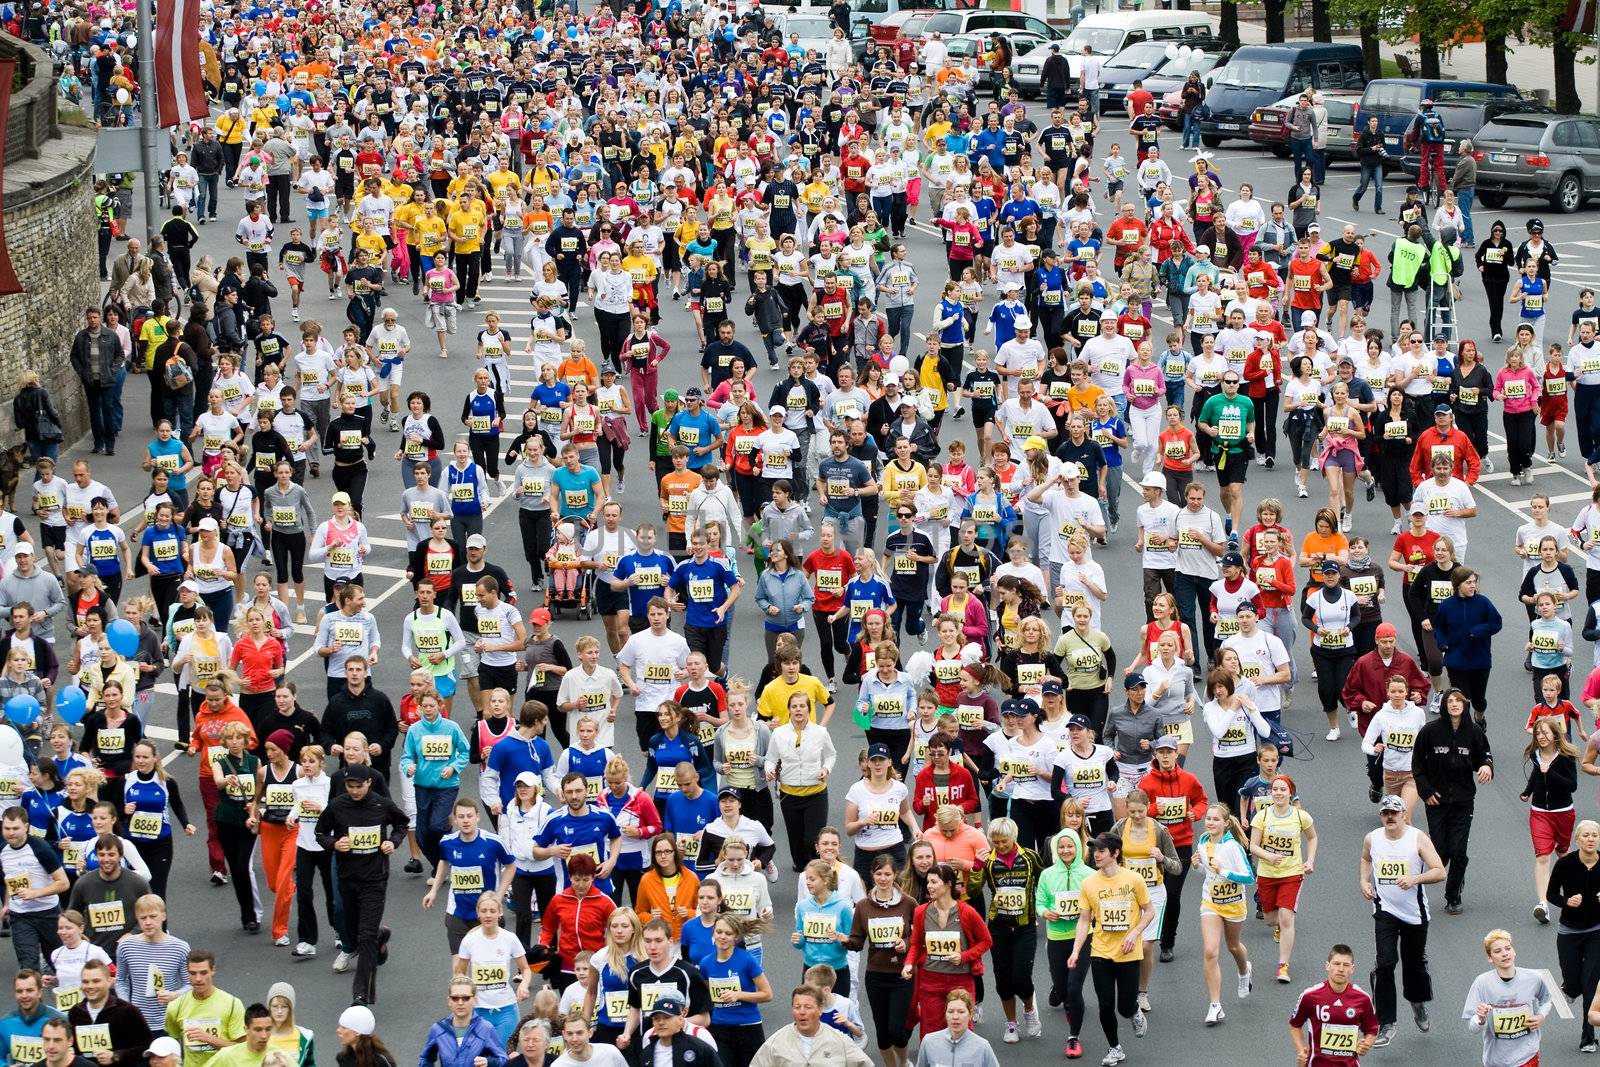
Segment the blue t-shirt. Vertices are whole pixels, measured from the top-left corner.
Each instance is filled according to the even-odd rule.
[[[567,466],[563,465],[554,470],[550,480],[557,490],[557,501],[560,518],[586,518],[593,512],[596,502],[595,495],[600,484],[600,474],[591,467],[581,467],[578,472],[573,472]]]
[[[103,530],[90,527],[85,537],[88,556],[98,575],[103,578],[120,574],[122,570],[122,560],[118,548],[120,531],[109,527]]]
[[[614,574],[617,579],[625,580],[637,574],[640,578],[640,584],[628,588],[631,615],[642,619],[647,617],[648,602],[655,597],[661,595],[676,566],[676,561],[670,556],[659,551],[646,554],[638,552],[626,554],[619,559]]]
[[[716,417],[704,409],[697,415],[693,415],[686,409],[678,412],[671,420],[667,431],[681,444],[690,449],[687,465],[690,469],[698,469],[717,459],[716,449],[701,454],[695,450],[711,444],[721,435],[721,427]]]
[[[731,617],[719,620],[714,611],[727,600],[728,594],[738,580],[728,561],[709,555],[702,564],[692,557],[677,565],[670,580],[670,586],[686,604],[686,624],[702,628],[711,628],[729,624]]]
[[[861,620],[866,611],[876,608],[888,609],[895,602],[887,585],[880,578],[863,579],[858,577],[852,579],[845,587],[843,597],[849,616],[847,643],[855,642],[860,632]]]
[[[574,815],[569,808],[564,808],[550,818],[534,840],[541,847],[550,847],[557,844],[571,846],[575,853],[584,852],[594,855],[597,865],[604,863],[608,851],[607,842],[619,840],[621,836],[617,822],[610,812],[590,805],[581,815]],[[608,896],[613,892],[609,879],[595,878],[595,887]],[[557,861],[564,883],[566,879],[566,862]]]
[[[736,945],[727,961],[719,961],[715,950],[697,959],[697,964],[710,989],[716,990],[720,982],[737,979],[739,991],[752,992],[757,989],[756,978],[764,972],[750,952]],[[712,1025],[737,1026],[760,1024],[761,1018],[758,1006],[749,1002],[740,1002],[729,1005],[720,1005],[713,991]],[[685,925],[684,932],[687,937],[690,925],[700,925],[694,922]]]
[[[155,525],[147,527],[141,536],[141,548],[149,550],[150,559],[161,575],[181,574],[185,568],[181,547],[187,539],[184,528],[174,523],[165,528]]]
[[[861,515],[862,510],[859,496],[845,491],[849,489],[859,489],[871,483],[871,472],[864,462],[849,455],[843,460],[834,459],[831,454],[817,464],[817,476],[822,482],[825,492],[825,509],[827,514],[849,520]]]
[[[500,867],[514,863],[514,858],[503,842],[494,834],[479,830],[471,841],[464,840],[458,832],[447,835],[439,842],[439,855],[448,865],[449,915],[472,923],[477,920],[477,903],[480,896],[497,888]]]
[[[187,490],[187,475],[180,473],[183,443],[174,435],[165,444],[156,438],[147,444],[147,452],[155,463],[156,468],[167,470],[169,490]],[[174,457],[178,462],[169,461],[165,466],[160,462],[163,457]]]
[[[717,800],[711,789],[702,789],[698,797],[690,801],[682,792],[674,792],[666,798],[662,814],[664,830],[677,835],[688,835],[697,833],[720,816]]]
[[[1091,426],[1091,436],[1098,431],[1104,430],[1109,432],[1112,436],[1125,438],[1129,435],[1125,424],[1118,416],[1105,420],[1095,420]],[[1119,468],[1123,465],[1119,446],[1114,443],[1100,445],[1108,468]]]
[[[715,953],[712,927],[705,926],[698,915],[685,921],[681,930],[680,937],[681,952],[684,959],[699,959],[706,955]]]
[[[525,771],[531,772],[542,779],[544,772],[554,766],[555,760],[547,742],[541,735],[527,740],[514,730],[491,747],[486,764],[487,768],[499,774],[498,792],[502,807],[508,806],[515,794],[515,781],[518,775]]]

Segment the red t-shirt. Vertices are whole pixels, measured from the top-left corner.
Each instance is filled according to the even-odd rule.
[[[271,692],[275,687],[272,670],[285,662],[285,651],[281,642],[274,636],[269,635],[258,645],[252,637],[247,635],[240,638],[233,648],[230,665],[238,669],[247,691],[252,693]]]
[[[836,612],[844,605],[843,594],[845,585],[855,576],[854,562],[849,553],[837,550],[830,555],[819,549],[813,551],[804,561],[803,569],[811,578],[814,591],[814,611],[826,613]]]
[[[1289,1023],[1295,1028],[1310,1027],[1310,1057],[1307,1067],[1358,1067],[1356,1044],[1361,1035],[1375,1035],[1380,1025],[1371,996],[1352,982],[1341,992],[1337,992],[1324,982],[1307,989],[1301,994]]]
[[[1398,552],[1405,563],[1413,565],[1425,566],[1433,560],[1434,546],[1441,536],[1433,531],[1426,531],[1420,535],[1415,535],[1408,529],[1397,536],[1394,545],[1394,551]],[[1407,571],[1403,576],[1403,583],[1408,586],[1413,576]]]

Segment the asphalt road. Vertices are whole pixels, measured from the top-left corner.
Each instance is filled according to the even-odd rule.
[[[1486,572],[1484,589],[1511,622],[1495,641],[1499,670],[1491,677],[1491,737],[1501,764],[1498,779],[1481,791],[1463,917],[1445,917],[1437,886],[1431,894],[1437,915],[1429,947],[1436,996],[1432,1034],[1420,1035],[1404,1017],[1395,1045],[1371,1055],[1371,1061],[1477,1062],[1478,1044],[1457,1017],[1467,985],[1485,965],[1479,938],[1491,927],[1504,926],[1516,933],[1524,966],[1555,968],[1554,929],[1535,926],[1526,815],[1517,797],[1524,779],[1522,722],[1530,705],[1528,678],[1520,671],[1522,632],[1515,622],[1514,582],[1521,576],[1508,550],[1533,490],[1552,494],[1557,521],[1570,519],[1589,493],[1578,461],[1535,467],[1535,489],[1512,486],[1499,453],[1498,472],[1485,476],[1477,490],[1480,513],[1473,526],[1473,562]],[[1178,1061],[1197,1053],[1213,1060],[1247,1053],[1262,1062],[1291,1062],[1284,1022],[1300,987],[1321,979],[1321,958],[1336,940],[1355,946],[1361,982],[1374,954],[1368,907],[1355,884],[1361,836],[1378,822],[1365,796],[1362,755],[1349,729],[1338,743],[1325,743],[1313,689],[1303,684],[1284,719],[1302,738],[1299,757],[1288,765],[1318,826],[1322,852],[1302,900],[1293,986],[1273,984],[1273,939],[1264,924],[1249,923],[1246,940],[1256,965],[1256,990],[1248,1002],[1236,1004],[1226,981],[1228,1021],[1215,1031],[1199,1028],[1205,1005],[1193,885],[1174,963],[1158,966],[1151,991],[1154,1006],[1149,1037],[1125,1042],[1134,1061]],[[328,951],[306,963],[239,931],[231,891],[207,885],[201,843],[180,840],[171,900],[174,932],[221,955],[220,985],[248,1001],[260,998],[273,980],[290,980],[298,989],[303,1023],[320,1031],[328,1059],[334,1020],[349,998],[349,977],[330,974]],[[422,880],[400,874],[396,863],[386,920],[396,928],[392,961],[381,975],[379,1017],[384,1037],[403,1058],[417,1052],[428,1022],[443,1015],[447,949],[441,916],[421,911]],[[403,594],[403,529],[388,503],[399,490],[397,465],[379,459],[369,485],[367,522],[379,543],[368,565],[369,610],[375,611],[392,654],[410,598]],[[1600,282],[1600,240],[1590,240],[1588,216],[1558,217],[1542,206],[1514,201],[1511,211],[1476,213],[1479,234],[1498,216],[1517,240],[1530,213],[1546,219],[1547,236],[1561,253],[1551,319],[1563,322],[1582,285]],[[482,315],[465,314],[448,362],[436,359],[416,301],[399,294],[393,301],[416,343],[405,385],[428,390],[445,424],[470,384],[471,335]],[[116,458],[96,458],[95,473],[132,503],[147,480],[136,466],[143,441],[144,386],[136,378],[128,388],[128,428]],[[1263,200],[1279,197],[1292,183],[1290,163],[1230,142],[1214,158],[1229,186],[1248,175]],[[1355,170],[1346,163],[1329,169],[1323,228],[1352,220],[1373,238],[1381,258],[1397,228],[1394,218],[1347,211]],[[1296,501],[1287,461],[1273,471],[1251,468],[1246,501],[1273,494],[1288,503],[1287,523],[1300,536],[1323,495]],[[982,1032],[995,1042],[1005,1062],[1020,1062],[1024,1052],[1058,1058],[1066,1027],[1059,1011],[1045,1009],[1045,1039],[1013,1048],[999,1044],[1001,1014],[991,992]],[[662,388],[697,380],[693,325],[686,313],[673,308],[662,325],[673,346]],[[788,1021],[785,991],[800,978],[800,960],[781,936],[769,939],[770,978],[781,996],[766,1012],[769,1029]],[[751,607],[740,606],[731,649],[733,669],[748,678],[758,674],[764,655]],[[496,274],[480,310],[500,310],[519,345],[527,323],[526,291]],[[487,522],[492,557],[525,582],[514,515],[498,506]],[[945,265],[936,236],[920,225],[908,241],[929,308]],[[1115,588],[1139,581],[1131,521],[1098,556]],[[634,448],[624,505],[628,524],[657,515],[641,448]],[[841,823],[848,768],[863,740],[845,713],[831,727],[842,756],[830,811]],[[309,695],[320,693],[323,669],[304,628],[291,642],[292,675]],[[232,227],[240,212],[240,196],[226,191],[221,224],[204,227],[201,249],[220,259],[233,252]],[[1545,1044],[1550,1062],[1572,1062],[1578,1033],[1561,1003]],[[1132,645],[1138,609],[1132,599],[1113,598],[1105,625],[1123,651]],[[1463,335],[1488,341],[1482,290],[1468,278],[1462,313]],[[1387,552],[1390,517],[1380,503],[1357,507],[1354,526]],[[390,653],[376,671],[379,686],[398,698],[405,686],[404,665]],[[344,306],[311,294],[306,309],[337,332]],[[1084,1062],[1096,1062],[1104,1050],[1091,999]],[[513,421],[524,405],[533,371],[518,362]],[[554,629],[569,644],[599,624],[561,620]],[[795,883],[786,875],[776,887],[776,913],[788,915]],[[1189,767],[1207,784],[1209,759],[1204,743],[1196,746]],[[592,315],[579,313],[580,334],[598,351]],[[180,757],[172,767],[187,787],[194,779],[193,763]],[[1585,784],[1579,800],[1580,817],[1595,813],[1594,792]],[[618,730],[618,741],[630,761],[637,758],[631,730]],[[155,724],[172,727],[172,701],[159,701]],[[953,422],[946,433],[972,441],[969,422]],[[324,512],[328,483],[309,484]],[[1302,670],[1310,669],[1303,638],[1295,646]],[[287,297],[274,308],[287,334]],[[1591,661],[1589,648],[1577,650],[1579,672]],[[1398,185],[1390,184],[1390,212],[1400,203]],[[1131,510],[1138,495],[1129,487],[1122,499]],[[1042,948],[1036,974],[1046,981]],[[740,337],[754,336],[741,317]],[[1178,137],[1163,137],[1173,155]]]

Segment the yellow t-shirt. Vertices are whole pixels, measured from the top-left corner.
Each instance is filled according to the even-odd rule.
[[[410,202],[406,202],[395,210],[391,219],[391,227],[397,230],[405,230],[409,233],[414,233],[416,225],[422,216],[424,209],[423,205]],[[415,241],[414,235],[410,240]]]
[[[422,215],[414,223],[417,245],[423,255],[434,256],[438,254],[446,242],[447,228],[444,220],[435,216]]]
[[[1313,826],[1312,816],[1293,806],[1285,816],[1277,816],[1270,804],[1256,810],[1251,822],[1252,830],[1261,829],[1261,847],[1275,856],[1271,861],[1256,856],[1258,876],[1276,878],[1290,877],[1303,874],[1305,833]]]
[[[450,232],[456,251],[460,253],[476,252],[480,250],[485,227],[485,220],[482,210],[464,210],[457,208],[451,211],[448,222]]]
[[[1085,878],[1079,893],[1081,916],[1094,923],[1091,938],[1091,956],[1123,963],[1142,959],[1144,941],[1135,937],[1130,954],[1121,952],[1123,941],[1138,923],[1142,908],[1150,901],[1144,878],[1123,867],[1116,875],[1109,877],[1097,871]]]
[[[367,251],[372,258],[374,262],[380,261],[386,250],[386,246],[383,237],[375,234],[363,233],[356,237],[354,243],[356,248]]]
[[[620,265],[622,270],[629,275],[635,285],[646,285],[654,278],[657,272],[653,261],[650,257],[642,255],[636,256],[631,255],[622,259]]]
[[[818,709],[830,703],[826,688],[817,678],[801,673],[792,684],[784,680],[781,675],[771,680],[762,691],[758,699],[757,712],[762,719],[769,721],[788,722],[787,708],[790,696],[795,693],[804,693],[811,700],[811,720],[816,723]]]

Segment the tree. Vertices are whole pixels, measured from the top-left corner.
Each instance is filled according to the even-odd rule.
[[[1566,0],[1524,0],[1526,17],[1523,38],[1533,45],[1552,48],[1554,107],[1560,113],[1577,113],[1581,107],[1577,91],[1576,70],[1578,50],[1591,42],[1591,35],[1575,32],[1568,22]]]
[[[1319,42],[1331,42],[1333,38],[1331,13],[1328,0],[1311,0],[1312,22],[1312,33],[1313,39]]]

